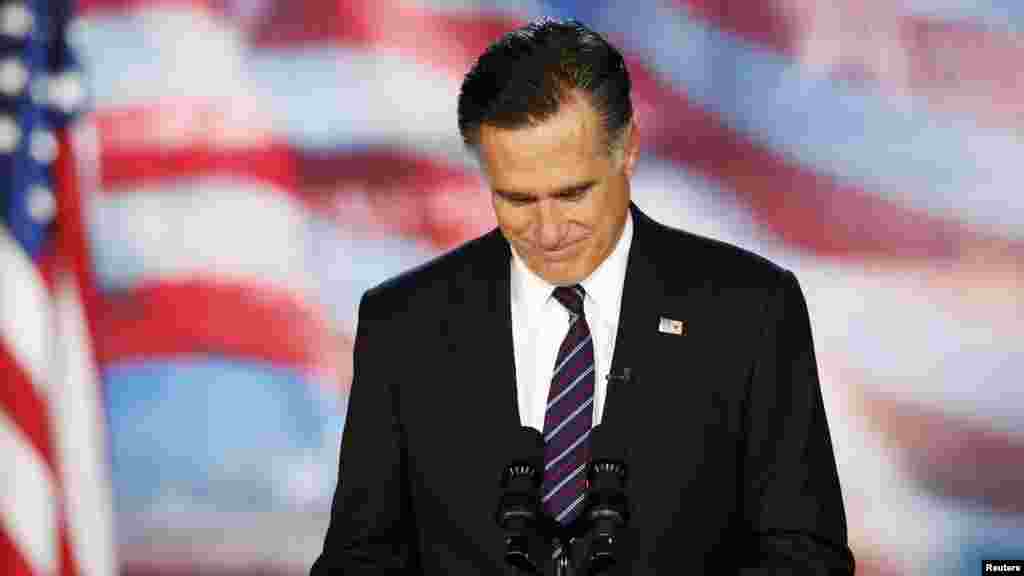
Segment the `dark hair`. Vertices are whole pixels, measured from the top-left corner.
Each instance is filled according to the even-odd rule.
[[[502,128],[513,129],[536,125],[555,115],[563,103],[571,101],[577,91],[586,97],[601,118],[607,145],[610,151],[629,124],[633,113],[630,96],[631,84],[622,54],[600,35],[574,20],[564,21],[542,18],[508,33],[488,47],[465,76],[458,99],[458,116],[459,130],[467,146],[474,148],[478,145],[479,131],[482,124]]]

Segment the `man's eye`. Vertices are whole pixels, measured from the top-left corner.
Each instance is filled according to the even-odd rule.
[[[590,188],[582,188],[571,191],[565,193],[561,195],[562,198],[568,200],[573,200],[573,201],[582,199],[586,194]]]

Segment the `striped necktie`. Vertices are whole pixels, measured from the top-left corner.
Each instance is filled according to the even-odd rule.
[[[553,296],[570,311],[570,327],[559,349],[548,398],[544,425],[545,465],[542,502],[545,512],[562,525],[568,525],[579,515],[586,490],[586,468],[589,458],[589,437],[593,419],[594,379],[594,351],[590,331],[583,313],[584,291],[580,285],[555,288]]]

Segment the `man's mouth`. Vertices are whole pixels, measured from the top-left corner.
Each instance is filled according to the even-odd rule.
[[[560,247],[554,250],[540,249],[539,251],[542,257],[546,261],[553,262],[565,260],[574,252],[579,243],[578,240]]]

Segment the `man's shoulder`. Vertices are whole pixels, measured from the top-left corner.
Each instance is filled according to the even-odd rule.
[[[721,240],[668,226],[648,218],[648,224],[656,241],[652,243],[658,255],[659,275],[668,278],[677,276],[691,280],[698,277],[703,282],[722,287],[730,286],[774,288],[791,281],[792,273],[781,265],[749,249]]]
[[[508,256],[500,230],[494,229],[488,233],[468,241],[415,267],[404,271],[381,282],[366,292],[364,298],[378,300],[396,300],[406,302],[429,297],[433,294],[446,294],[453,283],[464,283],[485,278],[502,263],[502,255]]]

